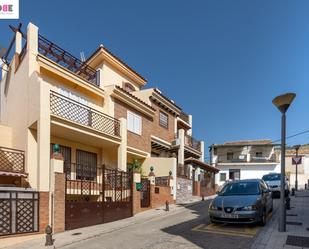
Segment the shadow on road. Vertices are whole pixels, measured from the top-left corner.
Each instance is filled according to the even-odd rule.
[[[179,236],[188,241],[194,244],[199,248],[216,249],[223,249],[230,248],[234,249],[243,248],[250,248],[253,241],[252,237],[238,236],[234,234],[232,235],[223,234],[216,231],[207,231],[203,229],[196,229],[199,227],[206,227],[210,223],[208,215],[208,208],[210,201],[204,201],[192,206],[188,206],[184,205],[184,207],[190,210],[192,214],[196,215],[196,218],[162,229],[162,231],[175,236]],[[231,225],[231,229],[246,229],[247,226],[237,225]]]

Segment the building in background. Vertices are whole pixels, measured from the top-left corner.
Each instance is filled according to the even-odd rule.
[[[298,169],[298,188],[299,190],[304,189],[306,184],[308,185],[309,175],[309,145],[302,145],[299,149],[298,154],[302,159],[301,158],[301,163],[297,165]],[[290,186],[290,188],[295,188],[296,170],[296,165],[292,163],[292,158],[296,156],[296,152],[294,148],[293,147],[289,147],[286,151],[286,175],[288,178]]]
[[[226,142],[222,144],[214,144],[210,146],[210,157],[211,165],[221,171],[216,176],[216,182],[219,186],[223,185],[226,181],[233,180],[256,178],[262,178],[263,175],[274,172],[280,172],[280,168],[279,155],[275,153],[276,144],[274,144],[269,140],[249,140],[243,141]]]

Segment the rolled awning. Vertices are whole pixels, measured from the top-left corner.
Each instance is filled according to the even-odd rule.
[[[6,176],[21,177],[26,177],[29,175],[26,173],[10,172],[4,171],[0,171],[0,176]]]

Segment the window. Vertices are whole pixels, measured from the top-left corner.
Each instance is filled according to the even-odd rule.
[[[124,84],[124,88],[127,92],[131,92],[135,91],[134,87],[129,83],[127,82],[125,83]]]
[[[160,111],[159,116],[159,122],[160,126],[165,127],[163,128],[168,128],[168,116],[167,114]]]
[[[132,112],[128,111],[127,114],[127,129],[132,132],[137,134],[141,135],[142,120],[140,116]]]
[[[262,152],[256,152],[256,157],[262,157]]]
[[[227,155],[227,160],[232,160],[233,158],[233,154],[235,153],[231,152],[228,152]]]
[[[92,181],[96,180],[97,174],[97,154],[95,153],[79,150],[77,148],[76,153],[76,179],[88,180]]]
[[[226,181],[226,173],[220,173],[220,181]]]

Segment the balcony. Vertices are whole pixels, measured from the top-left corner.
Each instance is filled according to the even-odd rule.
[[[102,133],[113,136],[120,137],[120,121],[103,113],[96,110],[64,96],[52,91],[51,90],[50,97],[50,109],[52,114],[60,117],[91,128]]]
[[[25,172],[25,166],[24,168],[25,160],[24,151],[17,150],[3,147],[0,147],[0,171],[2,172],[15,173],[19,173],[24,174]]]
[[[185,146],[186,146],[193,149],[197,151],[201,151],[201,145],[200,141],[196,140],[196,139],[189,135],[185,135]]]
[[[79,77],[96,86],[99,86],[99,81],[96,70],[80,60],[71,54],[40,35],[39,34],[38,43],[38,52],[44,56],[58,64]]]
[[[189,115],[183,112],[181,112],[179,118],[189,124]]]

